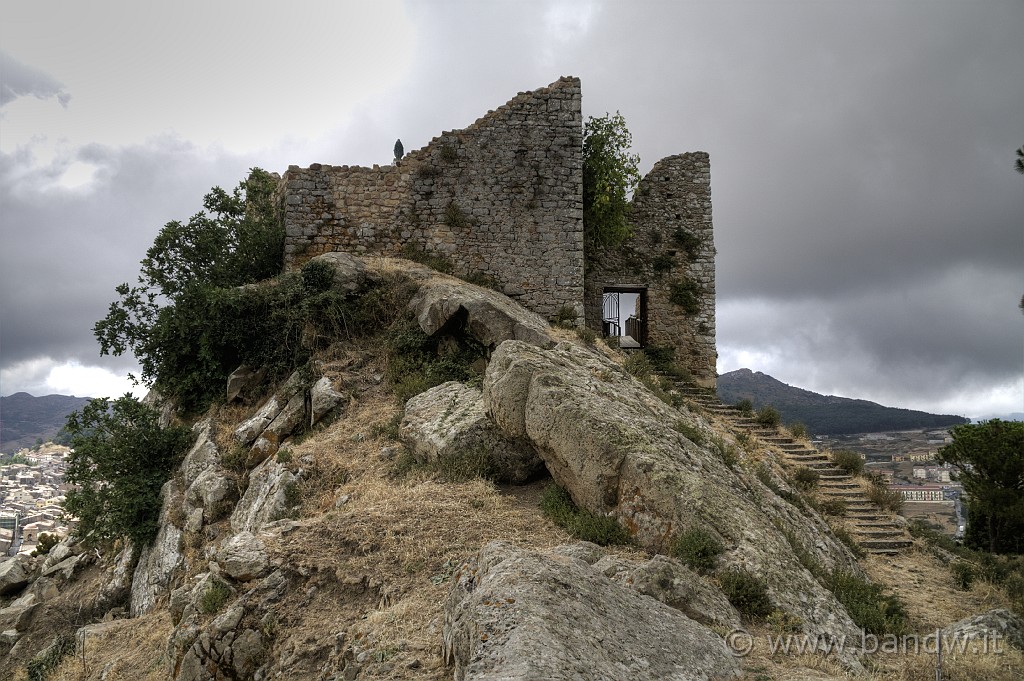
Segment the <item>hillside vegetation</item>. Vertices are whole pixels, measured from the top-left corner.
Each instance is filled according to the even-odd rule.
[[[784,423],[803,423],[812,434],[828,435],[939,428],[968,423],[968,418],[952,415],[938,415],[907,409],[887,407],[865,400],[823,395],[788,385],[768,375],[746,369],[740,369],[718,376],[717,394],[724,403],[733,404],[749,399],[756,409],[768,405],[778,410]]]

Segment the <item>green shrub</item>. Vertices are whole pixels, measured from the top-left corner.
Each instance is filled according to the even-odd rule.
[[[847,503],[842,497],[825,497],[818,502],[817,509],[826,515],[838,517],[845,516],[847,511]]]
[[[958,560],[950,563],[949,567],[953,578],[954,583],[959,590],[969,591],[976,577],[975,570],[971,564],[963,561]]]
[[[777,524],[777,526],[783,534],[801,565],[811,573],[819,582],[824,574],[824,570],[813,554],[807,549],[792,530]]]
[[[449,201],[445,210],[445,224],[452,229],[464,229],[470,226],[472,222],[469,215],[453,201]]]
[[[865,460],[859,453],[848,450],[835,450],[831,452],[830,459],[833,465],[844,470],[851,475],[858,475],[863,472],[865,464]]]
[[[696,571],[703,573],[713,569],[718,557],[724,550],[723,544],[710,532],[699,527],[690,529],[678,535],[672,544],[670,550],[671,555]]]
[[[899,491],[890,489],[886,486],[872,485],[867,489],[867,496],[869,500],[883,510],[889,511],[895,513],[899,513],[902,508],[902,496]]]
[[[580,327],[576,329],[576,336],[587,345],[594,345],[596,341],[596,334],[592,329],[585,327]]]
[[[411,397],[447,381],[469,381],[480,376],[479,362],[487,355],[482,345],[470,337],[462,335],[448,346],[448,352],[441,352],[441,339],[424,333],[414,319],[406,318],[394,323],[384,335],[384,345],[386,357],[386,376],[392,386],[395,397],[403,404]]]
[[[865,550],[859,545],[851,533],[845,528],[840,526],[832,529],[835,535],[854,555],[857,559],[863,559],[867,555]]]
[[[41,533],[38,535],[37,546],[33,551],[32,556],[48,555],[49,551],[62,539],[58,535],[50,533]]]
[[[623,368],[630,374],[639,379],[643,379],[651,374],[653,367],[646,353],[642,351],[631,352],[623,364]]]
[[[541,507],[543,514],[578,539],[595,543],[600,545],[625,544],[631,543],[631,536],[613,517],[596,515],[575,505],[567,491],[559,486],[552,484],[545,489],[541,501]]]
[[[677,227],[673,233],[673,241],[684,250],[691,259],[694,257],[702,243],[701,239],[690,232],[681,227]]]
[[[681,420],[679,420],[674,425],[674,429],[696,445],[700,446],[704,444],[704,436],[696,427]]]
[[[64,505],[66,511],[80,520],[75,533],[94,542],[126,537],[141,547],[149,543],[157,533],[161,503],[160,490],[188,448],[193,436],[185,427],[160,428],[157,412],[128,394],[112,402],[100,397],[93,399],[80,411],[73,412],[68,418],[66,428],[71,435],[73,450],[67,459],[66,482],[77,487],[68,492]]]
[[[739,401],[734,405],[736,409],[740,411],[744,415],[749,415],[753,413],[753,404],[751,400],[744,398]]]
[[[568,305],[562,305],[558,310],[555,315],[554,321],[556,325],[566,328],[574,328],[577,320],[577,313],[575,307]]]
[[[65,633],[57,635],[52,643],[33,657],[27,665],[27,675],[28,681],[46,681],[57,668],[66,656],[72,655],[75,651],[75,641],[73,636]]]
[[[818,472],[814,469],[804,467],[800,467],[794,473],[792,477],[792,484],[801,491],[808,492],[816,488],[819,482],[820,476]]]
[[[769,405],[767,405],[758,410],[756,417],[758,424],[766,428],[773,428],[778,427],[781,421],[780,415],[777,409]]]
[[[494,479],[496,471],[490,452],[483,448],[470,451],[449,452],[435,460],[429,467],[435,471],[443,482],[454,483],[460,483],[479,478],[488,479]]]
[[[608,114],[599,118],[591,116],[585,121],[583,133],[583,159],[582,186],[584,238],[588,255],[603,249],[614,249],[631,237],[633,232],[628,220],[631,209],[629,198],[641,178],[638,169],[639,155],[628,153],[633,141],[624,118],[618,111],[614,116]]]
[[[401,254],[403,258],[422,264],[444,274],[452,274],[454,271],[454,265],[447,258],[442,255],[428,252],[418,245],[411,243],[406,243],[401,250]]]
[[[795,422],[788,425],[787,429],[792,437],[799,439],[807,437],[807,428],[803,423]]]
[[[220,611],[232,594],[231,589],[224,583],[215,579],[210,582],[200,598],[199,604],[199,608],[202,613],[207,615],[211,615]]]
[[[316,294],[323,293],[331,289],[334,283],[335,269],[330,263],[320,260],[310,260],[303,265],[301,269],[301,276],[303,289],[309,294]]]
[[[734,568],[721,573],[719,577],[722,592],[745,620],[750,621],[760,620],[766,617],[775,609],[769,597],[766,582],[750,572],[742,569]]]
[[[654,272],[658,274],[662,274],[671,270],[674,265],[674,260],[673,253],[661,253],[653,258],[651,261],[651,265]]]
[[[902,635],[908,631],[906,607],[897,595],[884,595],[882,587],[866,580],[853,573],[838,570],[829,575],[826,585],[843,605],[855,623],[869,633],[877,635]]]
[[[696,314],[700,312],[700,303],[698,297],[700,290],[699,285],[695,282],[685,277],[672,283],[669,295],[669,301],[681,307],[688,314]]]
[[[727,443],[723,438],[716,436],[712,440],[712,445],[722,460],[727,466],[732,467],[739,463],[739,456],[736,450],[732,445]]]

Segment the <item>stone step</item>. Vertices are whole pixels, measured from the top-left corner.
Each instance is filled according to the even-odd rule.
[[[858,484],[854,482],[830,479],[819,479],[819,486],[823,489],[846,490],[859,490],[860,488]]]
[[[822,482],[829,481],[837,482],[838,481],[845,481],[854,479],[848,474],[841,474],[837,475],[827,474],[819,474],[819,478]]]
[[[912,546],[912,541],[908,539],[870,539],[857,542],[865,549],[903,549]]]
[[[776,429],[768,429],[761,427],[753,430],[753,434],[763,439],[777,436],[778,432]]]
[[[786,436],[774,435],[763,436],[761,439],[767,443],[780,446],[790,444],[796,444],[792,438]]]
[[[789,443],[783,443],[778,446],[785,451],[818,451],[808,447],[804,444],[794,441]]]
[[[828,457],[813,449],[803,448],[795,449],[783,450],[784,455],[790,458],[797,459],[801,457],[810,457],[816,459],[831,461]]]
[[[848,506],[861,503],[868,503],[868,499],[859,488],[850,489],[834,488],[821,488],[821,493],[827,496],[844,498],[848,502]]]
[[[882,549],[870,548],[865,548],[866,553],[874,555],[897,555],[903,552],[903,549],[897,548],[886,548]]]
[[[858,529],[903,529],[898,525],[891,521],[872,521],[866,522],[854,523],[853,528]]]
[[[894,528],[892,529],[867,529],[869,530],[855,529],[852,533],[858,537],[865,537],[881,539],[900,538],[906,538],[902,530],[898,528]]]

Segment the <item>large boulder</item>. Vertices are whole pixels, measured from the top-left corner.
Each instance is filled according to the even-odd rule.
[[[642,546],[665,554],[676,536],[696,527],[717,536],[726,548],[722,565],[748,570],[765,581],[774,606],[801,619],[806,634],[856,637],[858,630],[844,608],[797,558],[797,548],[806,552],[827,570],[840,568],[860,573],[853,555],[836,539],[823,519],[811,509],[799,509],[782,499],[743,466],[729,466],[713,443],[697,444],[677,432],[679,422],[698,432],[707,427],[698,417],[667,405],[614,363],[593,351],[567,342],[548,349],[509,340],[493,353],[482,391],[490,417],[511,437],[528,437],[558,484],[566,488],[578,505],[594,513],[616,517]],[[849,655],[843,660],[855,668],[858,663]]]
[[[430,336],[447,326],[456,325],[486,347],[492,348],[506,340],[518,340],[545,347],[553,345],[554,341],[550,334],[548,325],[543,318],[515,303],[501,293],[448,277],[439,276],[423,282],[409,304],[409,308],[414,314],[421,329]]]
[[[524,438],[510,439],[486,415],[480,390],[452,380],[408,399],[400,428],[400,438],[416,459],[423,462],[485,456],[496,479],[514,483],[524,483],[543,469],[544,463]]]
[[[250,531],[243,531],[229,538],[220,549],[217,554],[218,563],[223,572],[238,581],[250,581],[261,575],[267,568],[269,564],[267,549],[264,543]]]
[[[952,645],[963,644],[970,640],[980,640],[980,645],[987,645],[990,652],[1001,653],[1006,643],[1024,651],[1024,617],[1004,608],[998,608],[970,616],[950,625],[941,631],[943,642],[950,641]]]
[[[309,262],[323,262],[333,267],[334,271],[333,284],[334,288],[349,293],[355,293],[363,287],[366,279],[366,265],[364,261],[350,254],[342,252],[327,252],[312,258]]]
[[[30,564],[26,557],[20,556],[5,559],[0,563],[0,596],[6,596],[21,590],[30,582],[32,576],[32,572]]]
[[[446,603],[443,636],[443,652],[447,664],[454,667],[456,681],[560,679],[702,680],[739,677],[739,660],[730,654],[720,636],[676,610],[614,582],[582,560],[527,551],[502,542],[491,542],[482,549],[477,557],[461,568]]]
[[[230,520],[232,531],[236,533],[246,531],[257,533],[265,523],[281,519],[287,514],[292,498],[292,486],[297,483],[296,477],[284,466],[273,458],[268,458],[254,469],[250,474],[248,487],[236,506]]]

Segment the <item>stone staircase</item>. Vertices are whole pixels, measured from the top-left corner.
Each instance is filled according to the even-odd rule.
[[[899,554],[912,545],[912,540],[904,528],[896,522],[893,514],[881,509],[867,497],[863,485],[844,470],[833,466],[830,459],[816,449],[781,432],[776,428],[765,428],[749,415],[745,415],[736,408],[722,403],[713,391],[686,383],[677,383],[674,389],[687,400],[697,405],[706,412],[725,420],[735,427],[743,429],[764,443],[779,450],[787,462],[793,465],[814,469],[819,475],[818,491],[821,497],[842,499],[847,509],[841,521],[860,547],[870,554]]]

